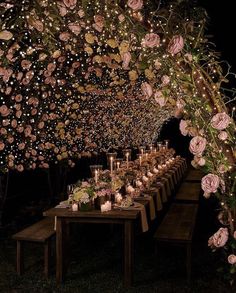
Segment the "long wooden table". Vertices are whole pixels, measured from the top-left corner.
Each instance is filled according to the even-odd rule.
[[[102,213],[98,210],[87,211],[85,212],[77,211],[79,212],[74,212],[67,208],[53,208],[44,212],[44,216],[56,217],[56,279],[58,284],[62,283],[65,279],[67,262],[66,251],[67,253],[68,229],[68,223],[72,222],[87,223],[94,223],[101,224],[99,223],[118,224],[123,225],[124,237],[124,286],[127,287],[131,286],[133,278],[133,263],[134,259],[133,255],[134,253],[133,249],[134,239],[134,222],[139,216],[140,210],[127,210],[123,211],[119,210],[114,210],[107,212]]]

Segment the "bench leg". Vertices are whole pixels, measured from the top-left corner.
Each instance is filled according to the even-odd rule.
[[[189,244],[187,244],[187,256],[186,263],[187,275],[187,279],[189,283],[191,279],[191,243]]]
[[[44,243],[44,273],[46,278],[48,278],[49,274],[50,261],[51,251],[51,242],[52,241],[48,240]]]
[[[23,243],[19,240],[17,240],[17,273],[18,275],[22,275],[24,268],[24,250]]]

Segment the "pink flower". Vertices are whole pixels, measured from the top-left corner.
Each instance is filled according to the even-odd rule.
[[[169,76],[165,75],[163,75],[161,79],[162,83],[162,86],[165,86],[169,84],[170,80]]]
[[[61,34],[60,32],[59,39],[62,41],[67,42],[70,38],[70,33],[66,32],[62,32]]]
[[[214,235],[209,238],[208,242],[208,246],[213,247],[211,248],[216,248],[223,247],[226,243],[228,240],[228,234],[229,236],[228,229],[226,228],[220,228]]]
[[[21,94],[17,94],[15,97],[15,101],[17,102],[21,102],[22,100],[22,95]]]
[[[40,123],[39,121],[38,128],[41,129],[44,127],[44,122],[42,120]]]
[[[168,45],[167,51],[171,54],[174,55],[178,53],[182,50],[184,46],[184,42],[183,37],[179,35],[175,35],[171,40]]]
[[[24,69],[29,69],[31,67],[32,63],[28,60],[25,60],[25,59],[21,61],[21,67]]]
[[[146,98],[150,98],[152,96],[153,92],[152,88],[150,84],[146,82],[143,82],[141,86],[141,88],[142,92],[145,97]]]
[[[2,105],[0,108],[0,112],[1,116],[5,117],[9,115],[10,114],[10,110],[9,109],[6,105]]]
[[[210,195],[210,193],[214,193],[216,192],[218,187],[219,187],[220,181],[219,177],[216,175],[209,173],[209,174],[203,177],[201,181],[201,186],[204,192],[204,196],[208,198]]]
[[[34,27],[34,28],[40,32],[43,32],[44,28],[44,27],[43,23],[39,20],[33,20],[33,22],[32,20],[30,24]]]
[[[215,114],[211,120],[211,126],[216,129],[218,130],[222,130],[228,127],[229,124],[231,119],[230,118],[225,112],[221,112],[223,113],[217,113],[216,116]]]
[[[198,166],[204,166],[206,162],[204,158],[202,157],[196,156],[195,155],[194,160]]]
[[[230,263],[232,265],[236,264],[236,255],[232,254],[228,256],[228,263]]]
[[[132,9],[135,11],[142,9],[143,5],[143,0],[128,0],[128,1],[127,5]]]
[[[22,172],[24,169],[23,165],[21,164],[20,164],[16,166],[17,171]]]
[[[22,111],[21,110],[17,110],[19,111],[16,111],[16,117],[19,119],[22,115]]]
[[[77,36],[80,34],[81,30],[81,28],[79,24],[75,23],[69,23],[68,26],[69,28],[72,32],[73,33]]]
[[[19,150],[23,150],[25,147],[25,143],[21,142],[23,143],[18,144],[18,148]]]
[[[125,18],[123,14],[120,14],[118,17],[119,21],[122,22],[126,19]]]
[[[95,15],[94,18],[94,22],[96,22],[92,25],[94,28],[95,29],[99,32],[102,32],[104,25],[104,17],[100,15]]]
[[[56,64],[52,63],[49,63],[47,66],[47,71],[51,72],[50,73],[54,71],[56,68]]]
[[[154,63],[155,68],[158,70],[160,69],[162,64],[161,63],[157,58]]]
[[[188,122],[182,119],[181,120],[179,126],[180,131],[183,136],[187,136],[188,134]]]
[[[188,53],[187,53],[183,56],[185,57],[187,61],[191,62],[193,59],[193,58],[192,54]]]
[[[2,31],[0,31],[0,40],[6,40],[6,41],[10,40],[13,36],[13,35],[10,31],[4,30]]]
[[[158,35],[154,33],[148,33],[150,34],[146,34],[144,40],[142,41],[142,45],[146,47],[154,48],[155,47],[159,47],[160,43],[160,39],[159,35]]]
[[[227,172],[227,167],[225,165],[221,164],[222,165],[219,165],[218,169],[217,169],[220,174],[224,174],[223,173]]]
[[[218,138],[223,141],[227,139],[228,137],[228,135],[226,131],[222,131],[218,134]]]
[[[191,139],[189,149],[191,153],[197,156],[201,156],[204,150],[205,150],[206,144],[207,143],[206,139],[200,136],[195,136],[195,137]]]
[[[67,13],[67,9],[65,5],[63,5],[65,4],[61,2],[57,2],[57,6],[59,10],[59,14],[62,16],[65,16]]]
[[[123,61],[122,65],[123,69],[128,69],[131,58],[131,53],[129,52],[124,52],[126,53],[122,54],[122,61]]]
[[[76,7],[77,1],[78,0],[63,0],[63,2],[67,8],[74,9]]]
[[[1,151],[5,148],[5,144],[1,141],[0,142],[0,151]]]
[[[155,100],[160,106],[161,107],[165,106],[166,102],[166,100],[161,91],[156,91],[154,96]]]
[[[82,9],[81,8],[78,12],[79,17],[81,18],[85,16],[84,10]]]

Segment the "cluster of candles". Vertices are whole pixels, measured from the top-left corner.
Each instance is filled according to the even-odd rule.
[[[103,204],[101,204],[101,212],[106,212],[111,210],[112,209],[112,205],[111,201],[107,201]]]
[[[115,169],[118,170],[120,169],[122,163],[124,162],[126,163],[126,167],[128,170],[129,166],[129,162],[131,159],[131,149],[128,148],[123,150],[124,161],[122,158],[117,158],[117,153],[115,152],[110,152],[106,153],[108,166],[111,174],[112,175]],[[153,144],[149,146],[149,148],[147,151],[145,146],[141,146],[139,149],[138,159],[139,161],[139,165],[141,166],[143,160],[147,160],[151,154],[155,153],[162,150],[168,149],[168,145],[169,141],[165,139],[164,143],[157,143],[157,147],[156,148]],[[100,173],[102,169],[102,165],[91,165],[90,167],[92,175],[93,176],[96,183],[98,182],[99,178],[99,173]]]

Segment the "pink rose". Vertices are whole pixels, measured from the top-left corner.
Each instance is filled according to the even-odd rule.
[[[38,128],[41,129],[44,127],[44,122],[42,120],[40,123],[39,121]]]
[[[5,148],[5,144],[1,141],[0,142],[0,151],[1,151]]]
[[[104,25],[104,17],[100,15],[95,15],[94,18],[94,22],[96,22],[92,25],[94,28],[95,29],[99,32],[102,32]]]
[[[64,5],[68,8],[73,9],[76,7],[77,1],[78,0],[63,0]]]
[[[209,238],[208,242],[208,246],[212,246],[210,247],[215,248],[223,247],[226,243],[228,240],[228,234],[229,236],[228,229],[226,228],[220,228],[214,235]]]
[[[184,42],[183,37],[179,35],[175,35],[171,40],[168,45],[167,51],[171,54],[174,55],[178,53],[182,50],[184,46]]]
[[[120,14],[118,17],[119,21],[122,22],[126,19],[125,18],[123,14]]]
[[[25,143],[21,142],[23,143],[18,144],[18,148],[19,150],[23,150],[25,147]]]
[[[154,33],[148,33],[150,34],[146,34],[144,40],[142,41],[142,45],[146,47],[154,48],[155,47],[159,47],[160,43],[160,39],[159,35],[158,35]]]
[[[191,139],[189,149],[191,153],[197,156],[201,156],[203,152],[204,151],[206,146],[206,141],[207,143],[206,139],[200,136],[195,136],[195,137]]]
[[[215,114],[211,120],[211,126],[216,129],[218,130],[222,130],[228,127],[229,124],[231,119],[225,112],[221,112],[223,113],[217,113],[216,116]]]
[[[230,263],[232,265],[236,264],[236,255],[232,254],[228,256],[228,263]]]
[[[141,86],[141,88],[142,92],[145,97],[146,98],[150,98],[152,96],[153,92],[151,85],[146,82],[143,82]]]
[[[160,106],[161,107],[165,106],[166,102],[166,100],[161,91],[156,91],[154,96],[155,100]]]
[[[81,18],[85,16],[84,10],[82,9],[81,8],[78,12],[79,17]]]
[[[0,114],[4,117],[8,116],[10,114],[10,110],[9,109],[6,105],[2,105],[0,108]]]
[[[122,54],[122,61],[123,61],[122,65],[123,69],[128,69],[131,58],[131,53],[129,52],[124,52],[126,53]]]
[[[188,53],[187,53],[183,56],[185,57],[187,61],[192,62],[193,58],[192,54]]]
[[[28,60],[25,60],[25,59],[21,61],[21,67],[24,69],[29,69],[31,67],[32,63]]]
[[[161,65],[161,61],[160,63],[158,59],[156,59],[154,63],[155,68],[158,70],[160,69],[162,64]]]
[[[21,94],[17,94],[15,97],[15,101],[17,102],[21,102],[22,100],[22,95]]]
[[[51,73],[52,72],[56,69],[56,64],[52,63],[49,63],[47,66],[47,71]]]
[[[62,17],[66,15],[67,13],[67,9],[65,5],[63,5],[65,4],[61,2],[57,2],[57,6],[59,10],[59,13]]]
[[[218,138],[223,141],[227,139],[228,137],[228,135],[226,131],[222,131],[218,134]]]
[[[143,5],[143,0],[128,0],[128,1],[127,5],[132,9],[135,11],[142,9]]]
[[[201,186],[204,192],[204,196],[207,197],[211,196],[210,195],[210,193],[214,193],[216,192],[218,187],[219,187],[220,181],[219,177],[216,175],[209,173],[209,174],[203,177],[201,181]]]
[[[217,169],[220,174],[222,174],[226,172],[227,172],[227,167],[224,165],[223,164],[219,165],[219,167]]]
[[[22,111],[21,110],[17,110],[19,111],[16,111],[16,117],[19,119],[22,115]]]
[[[196,156],[195,155],[194,160],[198,166],[204,166],[206,162],[204,158],[202,157]]]
[[[181,120],[179,126],[180,131],[183,136],[187,136],[188,134],[188,122],[182,119]]]
[[[163,75],[161,79],[162,83],[162,86],[165,86],[169,84],[170,80],[169,76],[165,75]]]
[[[16,166],[17,171],[21,172],[25,169],[24,168],[22,164],[18,164],[20,165]]]
[[[75,23],[69,23],[68,26],[69,28],[72,32],[73,33],[77,36],[80,34],[81,30],[81,28],[79,24]]]
[[[70,38],[70,33],[66,32],[62,32],[61,34],[60,32],[59,39],[62,41],[67,42]]]
[[[4,128],[0,128],[0,134],[2,135],[6,135],[7,134],[7,130]]]

